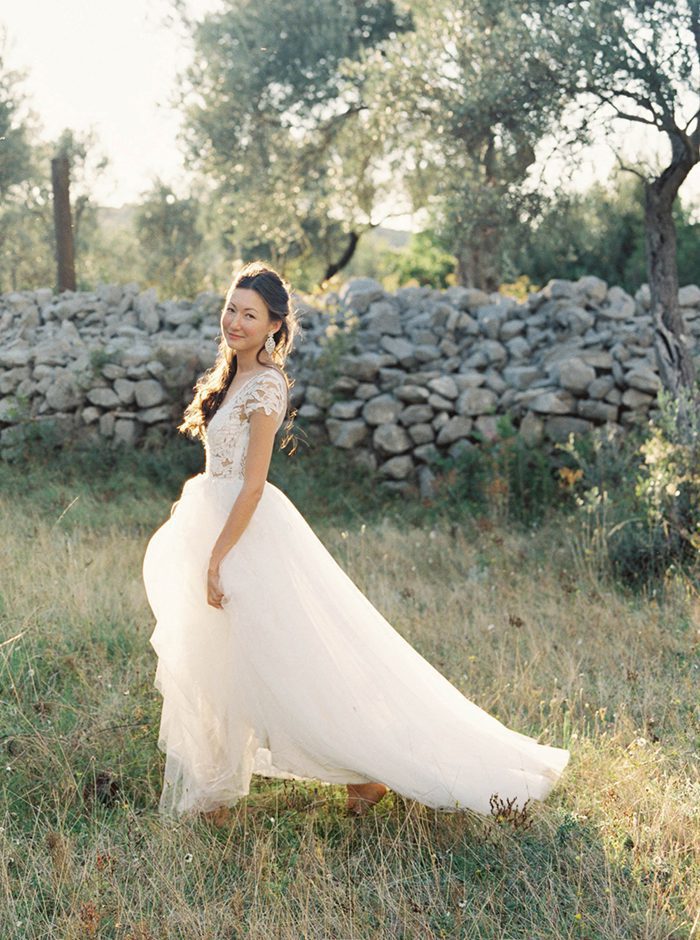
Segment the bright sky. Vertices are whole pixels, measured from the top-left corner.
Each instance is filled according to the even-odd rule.
[[[7,32],[7,66],[28,72],[23,87],[40,122],[43,137],[54,140],[66,126],[75,130],[94,130],[101,149],[112,161],[94,193],[100,204],[115,207],[138,199],[157,175],[177,190],[185,188],[184,166],[176,138],[181,118],[171,104],[178,76],[189,62],[189,48],[179,29],[169,23],[169,0],[3,0],[0,10],[0,24]],[[585,187],[595,178],[606,179],[615,162],[609,148],[602,143],[591,150],[582,171],[575,176],[575,184]],[[696,168],[682,189],[684,201],[700,201],[700,171]],[[218,0],[185,0],[190,14],[197,17],[218,7]],[[636,154],[647,149],[638,129],[627,134],[631,151]],[[393,218],[388,225],[411,227],[410,216]],[[555,163],[544,176],[550,179],[557,172]]]

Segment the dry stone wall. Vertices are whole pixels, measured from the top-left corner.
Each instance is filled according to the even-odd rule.
[[[324,439],[378,472],[389,487],[403,489],[417,482],[429,492],[435,454],[454,456],[480,439],[497,436],[499,416],[508,415],[528,442],[557,442],[607,422],[623,428],[647,419],[660,385],[655,362],[648,290],[645,286],[633,297],[593,276],[574,282],[555,280],[524,302],[459,286],[444,290],[408,287],[389,294],[374,280],[359,278],[309,304],[298,298],[301,332],[287,369],[295,381],[292,402],[310,439]],[[173,434],[197,377],[213,362],[218,342],[222,297],[203,293],[193,301],[158,301],[155,292],[128,285],[102,285],[94,292],[54,294],[49,290],[0,295],[0,456],[12,457],[27,434],[49,423],[60,438],[106,440],[115,445],[152,445]],[[690,284],[679,291],[689,342],[700,355],[700,288]]]

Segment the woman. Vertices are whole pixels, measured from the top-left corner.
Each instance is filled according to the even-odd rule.
[[[287,286],[276,272],[257,261],[244,267],[230,286],[221,318],[222,337],[216,363],[198,382],[179,430],[202,438],[206,453],[206,471],[187,480],[168,520],[152,535],[143,560],[144,583],[157,622],[151,640],[159,658],[154,682],[164,698],[158,746],[167,754],[160,811],[178,814],[193,810],[216,816],[249,792],[251,773],[348,785],[348,811],[359,814],[382,798],[388,788],[446,812],[466,808],[489,814],[492,794],[521,808],[528,799],[544,799],[568,762],[569,753],[511,730],[467,699],[395,631],[333,559],[286,495],[266,480],[276,435],[289,411],[288,381],[282,368],[297,330]]]

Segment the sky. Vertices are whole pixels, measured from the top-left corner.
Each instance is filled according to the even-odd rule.
[[[102,206],[117,206],[137,200],[157,176],[183,195],[186,191],[186,176],[177,136],[182,121],[172,103],[178,77],[190,60],[190,49],[180,30],[169,21],[170,0],[2,0],[0,7],[0,28],[6,28],[6,66],[27,72],[22,87],[39,121],[42,138],[55,140],[64,128],[94,132],[101,150],[111,163],[94,188],[96,199]],[[573,187],[586,188],[595,179],[606,180],[616,160],[604,140],[588,151],[581,170],[573,176]],[[631,156],[649,148],[641,127],[628,128],[625,148]],[[695,169],[682,189],[684,201],[700,202],[700,169]],[[198,17],[217,8],[219,0],[185,0],[189,14]],[[391,227],[413,228],[417,216],[398,215],[387,223]],[[553,183],[561,169],[555,161],[549,164],[543,178]]]

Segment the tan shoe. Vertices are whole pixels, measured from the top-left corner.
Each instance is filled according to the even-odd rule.
[[[388,787],[381,783],[373,782],[365,784],[347,784],[348,796],[347,808],[349,812],[359,816],[364,814],[370,806],[379,802],[388,791]]]

